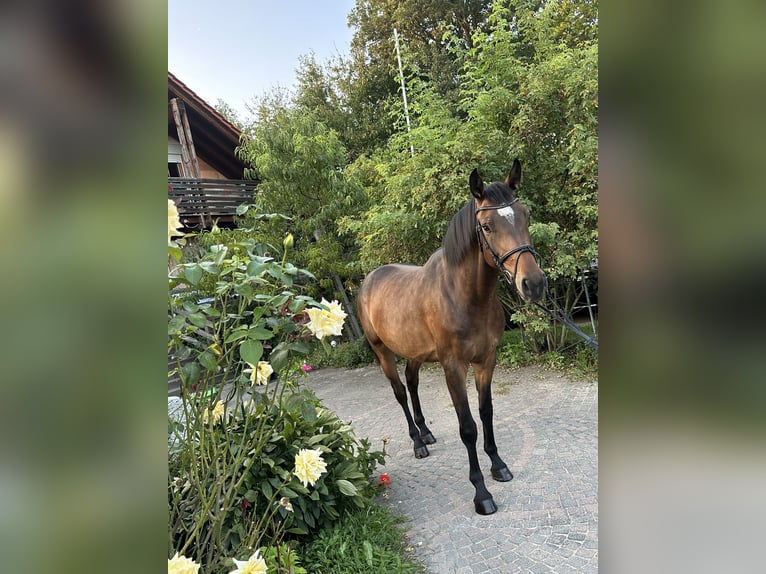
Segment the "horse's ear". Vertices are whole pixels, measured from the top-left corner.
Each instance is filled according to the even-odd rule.
[[[474,197],[478,199],[482,199],[484,195],[484,184],[481,178],[478,173],[478,170],[475,168],[471,173],[469,177],[469,184],[471,192]]]
[[[516,190],[519,188],[522,174],[521,169],[521,165],[518,159],[514,159],[514,161],[509,173],[505,181],[505,182],[511,189]]]

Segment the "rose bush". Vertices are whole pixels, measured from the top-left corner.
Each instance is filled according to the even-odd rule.
[[[264,568],[266,563],[280,571],[288,566],[298,573],[298,556],[284,542],[330,525],[350,509],[370,505],[375,491],[369,479],[384,453],[370,451],[367,441],[357,441],[350,427],[322,406],[314,394],[300,387],[302,356],[318,343],[319,333],[340,333],[344,318],[336,301],[318,303],[302,293],[301,283],[313,280],[311,274],[293,266],[271,248],[246,239],[227,244],[224,230],[214,232],[222,241],[202,250],[196,259],[179,264],[169,279],[168,350],[173,362],[168,374],[180,379],[180,413],[169,421],[169,439],[168,531],[169,567],[188,568],[201,564],[201,572],[229,572],[234,568]],[[177,260],[185,239],[169,244],[170,254]],[[176,224],[169,204],[169,231]]]

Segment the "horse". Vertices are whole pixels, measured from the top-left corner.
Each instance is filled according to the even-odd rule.
[[[540,302],[547,288],[547,281],[529,236],[529,210],[521,204],[516,194],[521,180],[521,163],[515,159],[505,181],[485,185],[475,168],[469,176],[469,188],[472,196],[452,218],[440,247],[423,266],[396,264],[383,265],[367,275],[358,293],[357,310],[366,337],[392,387],[396,399],[403,408],[416,459],[429,456],[427,445],[437,442],[425,421],[418,394],[419,370],[424,362],[439,362],[444,370],[447,386],[459,421],[459,434],[468,454],[469,478],[475,489],[474,506],[477,514],[488,515],[497,511],[497,506],[486,487],[477,456],[477,428],[467,400],[466,380],[469,363],[473,366],[484,439],[484,449],[491,461],[491,475],[496,481],[507,482],[514,477],[498,454],[494,436],[491,382],[496,363],[496,348],[504,330],[504,313],[496,293],[499,275],[515,286],[524,301]],[[406,359],[405,376],[415,418],[408,408],[407,392],[399,377],[395,355]]]

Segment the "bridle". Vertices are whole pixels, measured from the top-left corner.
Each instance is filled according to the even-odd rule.
[[[526,252],[530,253],[535,259],[539,267],[540,265],[540,256],[530,244],[522,244],[500,255],[497,254],[491,247],[477,218],[476,225],[476,230],[480,248],[483,252],[484,246],[489,251],[495,264],[505,280],[505,281],[514,286],[515,276],[517,271],[520,255]],[[498,210],[506,207],[510,207],[520,200],[516,197],[511,201],[500,205],[477,207],[475,211],[475,217],[480,211],[493,210]],[[513,273],[504,268],[504,262],[516,253],[520,254],[516,259]]]

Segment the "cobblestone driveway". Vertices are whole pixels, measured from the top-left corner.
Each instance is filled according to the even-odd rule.
[[[429,447],[430,457],[415,460],[403,414],[379,366],[351,370],[325,369],[310,373],[308,384],[330,409],[353,424],[358,438],[368,437],[374,448],[382,448],[381,438],[387,437],[387,464],[379,470],[390,475],[392,483],[382,503],[410,519],[408,535],[416,554],[432,574],[525,573],[597,573],[598,554],[597,413],[597,384],[571,380],[561,375],[536,368],[496,369],[493,385],[496,439],[500,453],[514,475],[512,482],[501,483],[491,480],[488,458],[481,449],[481,430],[479,434],[479,457],[488,487],[498,506],[498,513],[483,517],[474,512],[466,451],[458,435],[458,423],[439,365],[421,369],[420,397],[428,424],[438,441]],[[469,398],[473,415],[479,425],[476,393],[469,374]]]

